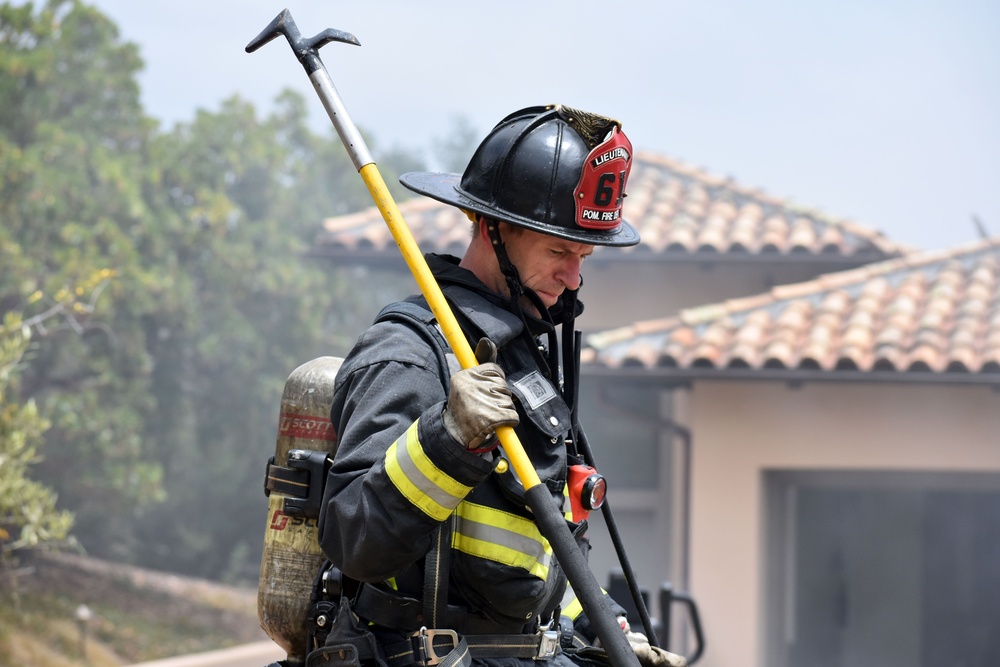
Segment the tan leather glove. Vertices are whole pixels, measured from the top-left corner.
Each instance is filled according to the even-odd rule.
[[[642,667],[687,667],[687,662],[684,657],[666,651],[658,647],[651,646],[646,636],[639,632],[626,631],[626,636],[639,662]]]
[[[512,395],[506,383],[503,371],[496,363],[489,362],[470,368],[461,370],[451,377],[449,395],[443,415],[444,425],[449,434],[469,450],[487,451],[497,445],[490,442],[497,428],[504,426],[514,426],[518,424],[519,418],[514,406]]]

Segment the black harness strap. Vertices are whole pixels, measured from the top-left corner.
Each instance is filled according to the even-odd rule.
[[[473,635],[459,636],[455,633],[428,630],[401,641],[384,646],[388,667],[404,667],[415,664],[445,666],[458,664],[469,665],[473,659],[528,658],[541,660],[552,657],[560,650],[558,632],[551,631],[532,634]]]
[[[427,621],[428,627],[435,628],[446,627],[445,623],[448,594],[448,582],[451,544],[451,528],[452,520],[450,516],[446,521],[439,526],[435,532],[430,551],[425,556],[423,594],[424,617]]]
[[[408,325],[423,338],[434,352],[439,368],[444,392],[448,393],[451,371],[447,357],[450,350],[442,332],[436,325],[436,320],[428,307],[411,300],[392,303],[381,310],[374,322],[397,321]]]
[[[451,519],[449,518],[436,529],[432,541],[432,545],[425,557],[423,596],[424,617],[432,628],[437,628],[444,619],[448,596],[448,580],[451,540]],[[376,322],[395,320],[419,325],[414,329],[429,342],[436,355],[443,387],[447,395],[452,370],[447,362],[449,349],[441,331],[435,326],[436,322],[431,311],[419,304],[412,301],[403,301],[386,307],[378,315]]]
[[[272,456],[266,467],[265,485],[265,491],[268,495],[272,492],[299,498],[307,498],[310,485],[310,471],[301,468],[296,469],[280,466],[274,463]]]
[[[404,667],[415,664],[430,667],[471,667],[472,657],[466,638],[460,637],[454,632],[442,633],[431,630],[425,630],[405,640],[384,646],[385,660],[388,667]]]

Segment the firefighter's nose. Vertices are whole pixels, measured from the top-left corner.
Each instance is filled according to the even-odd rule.
[[[582,281],[581,273],[582,261],[578,258],[574,258],[569,260],[561,267],[559,275],[557,276],[560,282],[566,289],[575,290],[579,288]]]

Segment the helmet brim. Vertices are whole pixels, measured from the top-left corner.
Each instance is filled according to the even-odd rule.
[[[623,219],[618,227],[613,230],[568,229],[564,227],[548,224],[513,214],[470,196],[460,188],[461,175],[454,173],[420,172],[411,172],[402,175],[399,179],[402,185],[413,191],[458,208],[541,233],[576,242],[590,245],[624,247],[638,244],[641,236],[632,225]]]

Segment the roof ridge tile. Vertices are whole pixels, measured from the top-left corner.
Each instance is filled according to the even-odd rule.
[[[908,251],[905,247],[886,238],[882,233],[766,193],[762,189],[743,186],[732,176],[722,176],[678,159],[644,150],[636,150],[625,211],[626,218],[639,228],[643,240],[638,247],[656,254],[672,255],[681,251],[692,255],[706,251],[717,252],[721,258],[743,259],[748,255],[798,252],[804,255],[840,255],[847,258],[888,257]],[[375,252],[396,253],[396,248],[375,206],[364,210],[324,220],[314,244],[316,253],[348,253],[366,238]],[[465,217],[458,209],[432,199],[418,197],[402,201],[398,206],[417,243],[427,250],[442,250],[458,236],[454,228],[465,225]],[[742,220],[749,213],[760,219],[752,225]],[[721,219],[713,219],[713,213],[720,213]],[[442,211],[440,216],[430,215],[436,210]],[[792,224],[798,217],[803,221]]]
[[[682,368],[726,369],[814,369],[836,371],[955,374],[957,382],[970,381],[973,375],[995,374],[1000,385],[1000,236],[948,249],[918,253],[789,285],[781,285],[758,294],[686,309],[676,316],[644,326],[644,334],[635,326],[617,329],[618,335],[602,339],[600,335],[589,337],[593,363],[615,366],[630,359],[648,367],[665,364]],[[602,349],[602,340],[613,340],[613,345]],[[659,355],[648,351],[648,346],[659,347]]]

